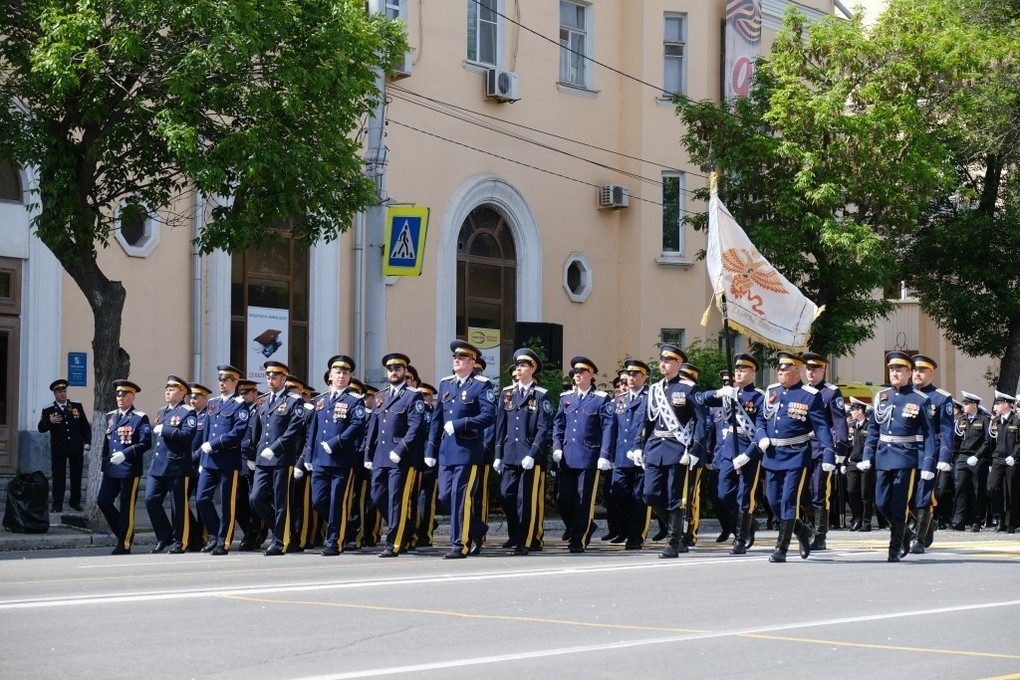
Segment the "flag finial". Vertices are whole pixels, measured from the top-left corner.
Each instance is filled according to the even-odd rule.
[[[716,192],[718,187],[718,176],[716,172],[712,171],[709,178],[710,180],[710,192]]]

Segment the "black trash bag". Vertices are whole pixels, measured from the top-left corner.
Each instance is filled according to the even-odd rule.
[[[3,526],[10,531],[18,533],[44,533],[48,531],[50,524],[48,499],[49,495],[49,483],[44,471],[18,474],[8,483]]]

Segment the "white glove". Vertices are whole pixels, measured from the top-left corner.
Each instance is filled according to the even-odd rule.
[[[273,451],[270,447],[266,447],[260,454],[260,456],[268,460],[270,460],[275,456]]]
[[[1015,458],[1012,456],[1008,456],[1005,460],[1006,464],[1011,467],[1015,464]]]
[[[975,456],[970,456],[967,460],[967,464],[972,467],[976,466],[979,462],[977,457]]]
[[[498,458],[495,458],[492,464],[492,467],[495,472],[500,473],[503,467],[502,460]]]
[[[834,471],[836,467],[834,464],[830,463],[823,462],[822,465],[822,470],[825,472],[832,472]]]
[[[633,454],[634,454],[632,459],[636,465],[640,467],[644,467],[643,453],[644,452],[638,449],[634,449]]]
[[[199,465],[198,472],[200,475],[202,474],[204,470],[203,466]]]
[[[626,455],[626,458],[632,461],[634,461],[635,450],[628,450],[625,455]]]
[[[686,466],[690,464],[690,459],[691,457],[689,453],[685,452],[679,461],[679,465]]]
[[[201,445],[200,449],[203,453],[210,454],[212,453],[212,446],[210,442],[205,442]]]
[[[256,469],[256,465],[255,461],[251,460],[247,460],[247,465],[250,471],[255,471]]]
[[[84,450],[85,452],[89,452],[91,448],[90,444],[86,443],[85,445],[84,443]]]
[[[926,481],[929,481],[935,478],[935,474],[933,471],[922,470],[920,474],[921,478]]]
[[[763,452],[767,451],[767,450],[771,444],[769,437],[764,437],[759,440],[757,444],[759,449]]]
[[[847,473],[847,467],[846,465],[842,465],[840,468],[840,473],[844,475],[848,474]]]
[[[160,437],[161,434],[163,429],[163,425],[164,424],[160,423],[153,428],[153,433]]]
[[[597,462],[597,466],[598,470],[602,471],[606,471],[611,470],[613,466],[611,462],[606,458],[602,458],[600,457]]]
[[[872,467],[872,463],[869,461],[862,461],[857,464],[857,468],[862,471],[870,470]]]
[[[521,463],[521,467],[526,470],[530,470],[534,468],[535,464],[535,460],[532,456],[527,456],[523,458]]]
[[[368,461],[364,462],[364,467],[368,470],[372,470],[373,468],[373,464],[371,461]]]
[[[111,455],[110,460],[110,464],[118,465],[122,463],[126,460],[126,456],[122,452],[118,451]]]
[[[327,454],[331,454],[332,450],[330,446],[325,442],[321,442],[321,447]]]
[[[553,454],[553,458],[554,462],[558,463],[561,461],[563,454],[562,450],[556,449],[558,450],[554,450]]]
[[[310,473],[313,469],[313,465],[309,462],[304,462],[304,468]]]
[[[454,435],[454,426],[452,421],[447,421],[444,425],[444,432],[448,435]]]
[[[936,466],[939,471],[944,472],[950,472],[952,469],[952,464],[947,462],[939,462]]]
[[[293,475],[295,479],[299,479],[303,478],[304,474],[304,471],[299,467],[295,467],[294,472],[293,470]]]
[[[843,464],[846,460],[846,456],[842,455],[837,455],[835,459],[837,464]]]
[[[733,465],[735,469],[738,469],[749,463],[751,459],[748,455],[742,453],[733,459]]]
[[[729,385],[731,386],[724,386],[720,388],[716,391],[715,396],[720,398],[727,397],[734,400],[738,399],[738,391],[735,386]]]
[[[401,456],[394,451],[390,451],[388,455],[389,460],[395,464],[399,464],[401,460]]]
[[[427,467],[432,468],[437,465],[437,459],[430,457],[424,457],[424,461]]]

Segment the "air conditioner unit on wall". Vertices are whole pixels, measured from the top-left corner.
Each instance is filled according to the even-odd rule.
[[[518,82],[516,73],[499,68],[489,68],[486,73],[486,97],[505,102],[514,102],[518,100]]]
[[[599,190],[599,209],[616,209],[629,207],[629,189],[621,185],[610,184],[602,186]]]

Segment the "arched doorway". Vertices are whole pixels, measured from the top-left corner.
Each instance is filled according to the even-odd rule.
[[[458,338],[465,339],[481,347],[489,360],[488,376],[498,376],[504,364],[508,363],[514,349],[514,326],[517,319],[517,296],[516,291],[517,253],[510,226],[500,213],[490,206],[482,205],[472,210],[462,224],[457,241],[457,288],[456,333]],[[485,345],[496,345],[487,350]]]

